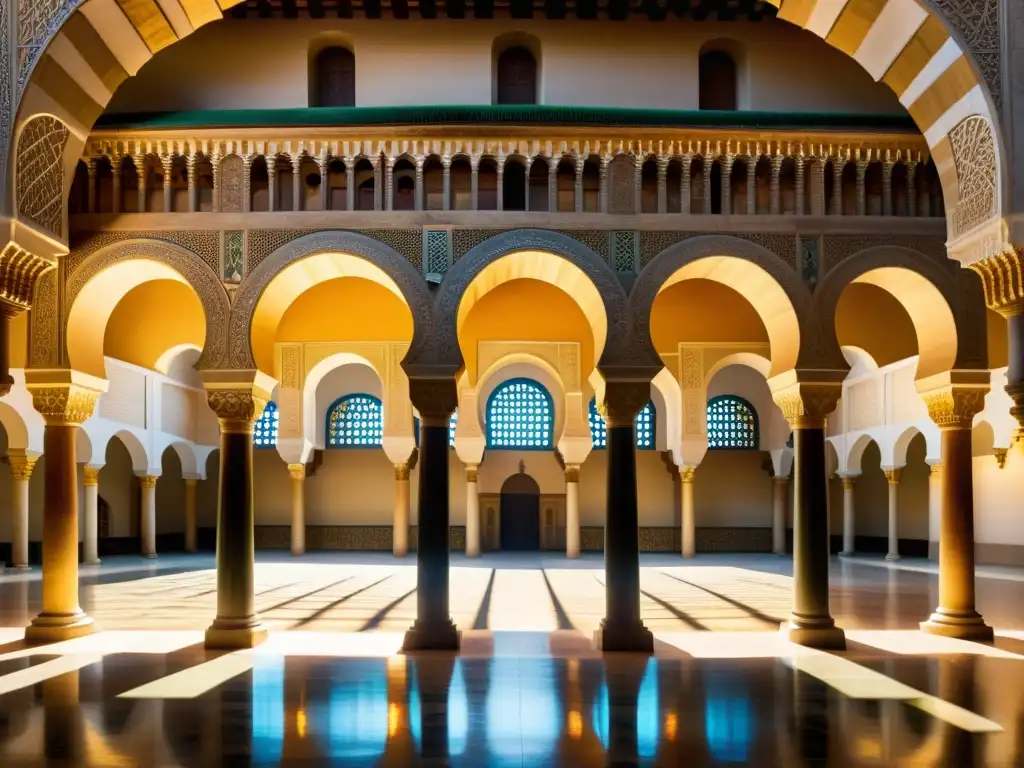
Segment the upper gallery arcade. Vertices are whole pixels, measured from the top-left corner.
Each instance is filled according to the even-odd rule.
[[[88,630],[77,604],[77,555],[59,543],[82,537],[86,562],[133,539],[147,556],[164,546],[203,546],[204,531],[219,528],[225,568],[252,573],[251,545],[419,549],[421,612],[407,647],[450,645],[446,570],[449,544],[472,555],[489,548],[607,549],[610,589],[604,648],[642,648],[647,642],[632,595],[638,550],[787,549],[790,532],[800,568],[791,637],[813,645],[842,643],[827,606],[828,518],[838,547],[941,553],[945,590],[928,630],[980,638],[989,630],[973,607],[973,557],[1006,563],[1024,559],[1024,535],[1001,499],[1020,478],[1020,458],[1006,456],[1024,415],[1024,328],[1014,180],[1019,138],[1004,65],[970,25],[991,20],[913,0],[685,2],[637,13],[618,3],[398,3],[91,0],[78,4],[0,0],[0,129],[4,242],[0,268],[5,394],[0,410],[12,472],[11,560],[24,566],[41,538],[53,598],[31,630],[40,640]],[[244,580],[227,583],[210,645],[245,646],[261,633]],[[81,485],[83,526],[69,497]]]

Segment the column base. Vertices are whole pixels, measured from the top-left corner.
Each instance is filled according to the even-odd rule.
[[[33,620],[31,625],[25,630],[25,643],[30,644],[45,644],[69,640],[92,634],[96,629],[94,619],[80,610],[72,614],[48,614],[42,613]]]
[[[566,558],[572,560],[579,559],[581,555],[579,551],[566,551]]]
[[[406,632],[402,646],[402,652],[421,651],[458,651],[461,645],[461,633],[450,619],[444,623],[428,625],[418,621]]]
[[[32,570],[31,566],[27,565],[13,565],[7,567],[6,570],[14,572],[24,573]]]
[[[305,551],[304,549],[298,550],[292,549],[290,554],[294,557],[299,557],[305,555]]]
[[[396,558],[403,558],[407,556],[407,550],[393,550],[393,556]]]
[[[840,628],[836,627],[830,618],[826,622],[809,625],[803,622],[791,619],[780,626],[780,632],[789,642],[806,647],[825,650],[846,650],[845,632]]]
[[[594,634],[594,642],[596,649],[606,653],[611,652],[627,652],[651,654],[654,652],[654,645],[653,634],[641,622],[618,625],[609,625],[606,620],[602,620],[601,626]]]
[[[87,566],[101,566],[101,560],[97,558],[96,559],[84,560],[80,565]]]
[[[967,613],[948,611],[939,607],[927,621],[920,623],[920,629],[927,633],[940,636],[973,641],[986,642],[994,642],[994,633],[992,628],[985,623],[981,615],[974,611]]]
[[[890,553],[886,555],[885,560],[889,562],[894,562],[900,560],[901,556],[898,554]]]
[[[155,559],[158,557],[156,553],[142,553],[140,556],[144,559]]]
[[[840,552],[838,556],[843,559],[848,559],[854,557],[856,553],[853,551],[844,551]]]
[[[259,618],[254,616],[248,619],[216,619],[206,631],[204,645],[207,650],[236,650],[253,648],[260,644],[267,638],[268,632],[267,628],[260,622]]]

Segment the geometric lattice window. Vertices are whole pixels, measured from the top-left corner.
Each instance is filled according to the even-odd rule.
[[[502,449],[553,450],[554,412],[553,401],[544,387],[532,380],[519,378],[506,381],[490,395],[486,411],[487,417],[488,448]]]
[[[278,408],[274,402],[268,402],[262,414],[254,423],[253,436],[253,443],[255,448],[273,448],[277,446],[280,416]]]
[[[755,409],[744,399],[730,395],[722,395],[709,401],[707,407],[708,449],[751,450],[758,450],[759,446],[758,421]]]
[[[655,450],[656,444],[656,411],[652,400],[637,414],[634,425],[636,441],[637,450]],[[593,449],[604,449],[607,445],[607,428],[604,420],[598,411],[596,405],[596,399],[592,397],[589,408],[589,420]]]
[[[381,401],[372,395],[362,394],[350,394],[340,398],[328,409],[326,431],[328,448],[360,448],[381,446],[383,435],[382,406]]]

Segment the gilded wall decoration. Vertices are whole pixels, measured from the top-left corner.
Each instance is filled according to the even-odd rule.
[[[63,237],[63,152],[71,132],[61,121],[49,116],[41,116],[32,119],[25,124],[19,137],[16,162],[16,203],[19,217],[31,222],[58,238]]]
[[[442,284],[437,299],[438,327],[432,335],[411,349],[407,361],[412,364],[438,363],[458,368],[462,360],[455,325],[458,307],[464,293],[472,281],[486,266],[499,257],[512,252],[526,250],[546,251],[566,259],[577,266],[589,277],[602,297],[608,319],[608,334],[602,361],[607,362],[613,360],[622,365],[649,364],[657,357],[653,350],[645,350],[629,343],[629,325],[625,292],[604,258],[570,237],[549,230],[523,229],[506,232],[491,238],[476,246],[454,265]]]
[[[228,332],[229,353],[228,360],[231,368],[249,368],[255,366],[251,348],[250,329],[257,302],[272,279],[290,264],[319,253],[347,253],[364,259],[376,265],[393,279],[409,305],[414,318],[426,328],[432,327],[434,314],[433,301],[423,277],[404,255],[371,237],[356,232],[341,230],[325,230],[313,232],[291,240],[260,261],[250,272],[237,291],[230,317]],[[274,230],[249,230],[250,259],[254,233],[274,233]],[[422,237],[421,230],[416,230],[417,236]]]
[[[198,370],[224,367],[227,349],[226,335],[230,314],[230,303],[218,273],[218,267],[212,268],[192,252],[166,242],[147,240],[135,240],[117,243],[97,251],[77,267],[68,279],[65,292],[63,316],[66,318],[77,296],[87,282],[108,266],[128,259],[152,259],[164,262],[180,273],[195,290],[204,308],[207,332],[205,347],[197,364]]]
[[[954,238],[964,234],[987,221],[997,214],[997,165],[994,140],[989,123],[984,117],[972,116],[959,123],[949,134],[959,185],[959,200],[954,210],[951,230]]]
[[[33,305],[30,314],[30,347],[29,360],[32,367],[40,368],[57,367],[60,363],[60,350],[58,344],[59,329],[58,294],[58,269],[53,269],[43,274],[37,282],[34,293]]]
[[[636,214],[636,163],[633,157],[628,155],[617,155],[610,163],[608,167],[608,214]]]
[[[71,251],[65,260],[68,275],[73,274],[84,261],[101,249],[126,241],[159,241],[175,245],[193,253],[217,274],[221,271],[220,257],[221,233],[215,230],[193,230],[141,231],[114,230],[86,234],[80,241],[73,242]]]
[[[862,251],[872,248],[888,246],[916,251],[927,256],[952,271],[958,266],[948,258],[944,236],[909,235],[827,235],[823,238],[822,275],[826,275],[845,260]]]
[[[220,199],[219,211],[223,213],[241,213],[244,209],[243,197],[244,193],[244,162],[240,156],[232,154],[224,158],[220,164],[218,183]]]
[[[932,4],[940,11],[950,25],[959,32],[973,57],[990,91],[997,109],[1001,108],[1002,81],[1001,72],[1001,30],[999,0],[932,0]]]

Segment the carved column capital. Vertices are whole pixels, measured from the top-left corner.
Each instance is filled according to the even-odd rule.
[[[16,480],[29,481],[39,457],[20,455],[11,455],[9,458],[12,478]]]
[[[775,377],[772,392],[773,399],[782,411],[784,417],[793,429],[824,429],[826,419],[835,409],[842,392],[841,380],[801,380],[795,375]]]
[[[100,468],[92,465],[85,465],[83,468],[83,486],[88,487],[98,487],[99,475]]]
[[[291,478],[297,481],[304,481],[306,477],[306,465],[301,463],[295,463],[293,464],[288,464],[288,471]]]
[[[697,468],[694,466],[681,466],[679,469],[680,478],[682,483],[688,484],[694,482],[695,474]]]
[[[971,430],[975,416],[985,408],[984,399],[990,387],[987,382],[971,384],[951,384],[924,391],[920,393],[928,409],[929,416],[940,429],[960,429]]]
[[[478,483],[478,466],[474,465],[467,465],[466,468],[466,483]]]
[[[891,485],[898,485],[901,479],[902,473],[902,468],[886,468],[883,470],[887,481]]]
[[[641,380],[637,381],[617,381],[611,380],[606,383],[604,401],[604,414],[608,428],[632,426],[638,413],[651,400],[650,382]]]
[[[157,482],[160,476],[150,475],[146,474],[139,477],[140,485],[142,489],[151,490],[156,488]]]
[[[452,414],[458,406],[458,393],[454,377],[445,377],[441,378],[410,378],[409,383],[410,398],[414,406],[420,415],[423,425],[429,427],[448,426],[449,421]]]
[[[842,486],[844,491],[853,491],[855,487],[857,476],[853,475],[841,475],[840,478],[842,482]]]
[[[565,465],[564,474],[566,483],[579,483],[580,468],[579,465],[570,465]]]
[[[394,465],[395,469],[395,480],[401,482],[410,480],[410,466],[406,463]]]
[[[43,417],[48,426],[78,426],[90,418],[93,414],[97,400],[106,389],[106,382],[95,377],[65,369],[52,370],[42,369],[28,369],[26,373],[26,385],[33,398],[33,406]]]
[[[987,306],[1007,319],[1024,313],[1024,270],[1022,266],[1021,248],[1013,248],[973,263],[969,268],[981,277]]]
[[[43,257],[30,252],[16,242],[10,240],[0,251],[0,313],[13,316],[30,307],[37,281],[45,273],[56,266],[56,259]]]
[[[274,383],[271,378],[257,371],[208,371],[204,382],[209,407],[213,410],[219,421],[222,433],[226,434],[241,433],[252,433],[254,423],[262,414],[270,398]]]

